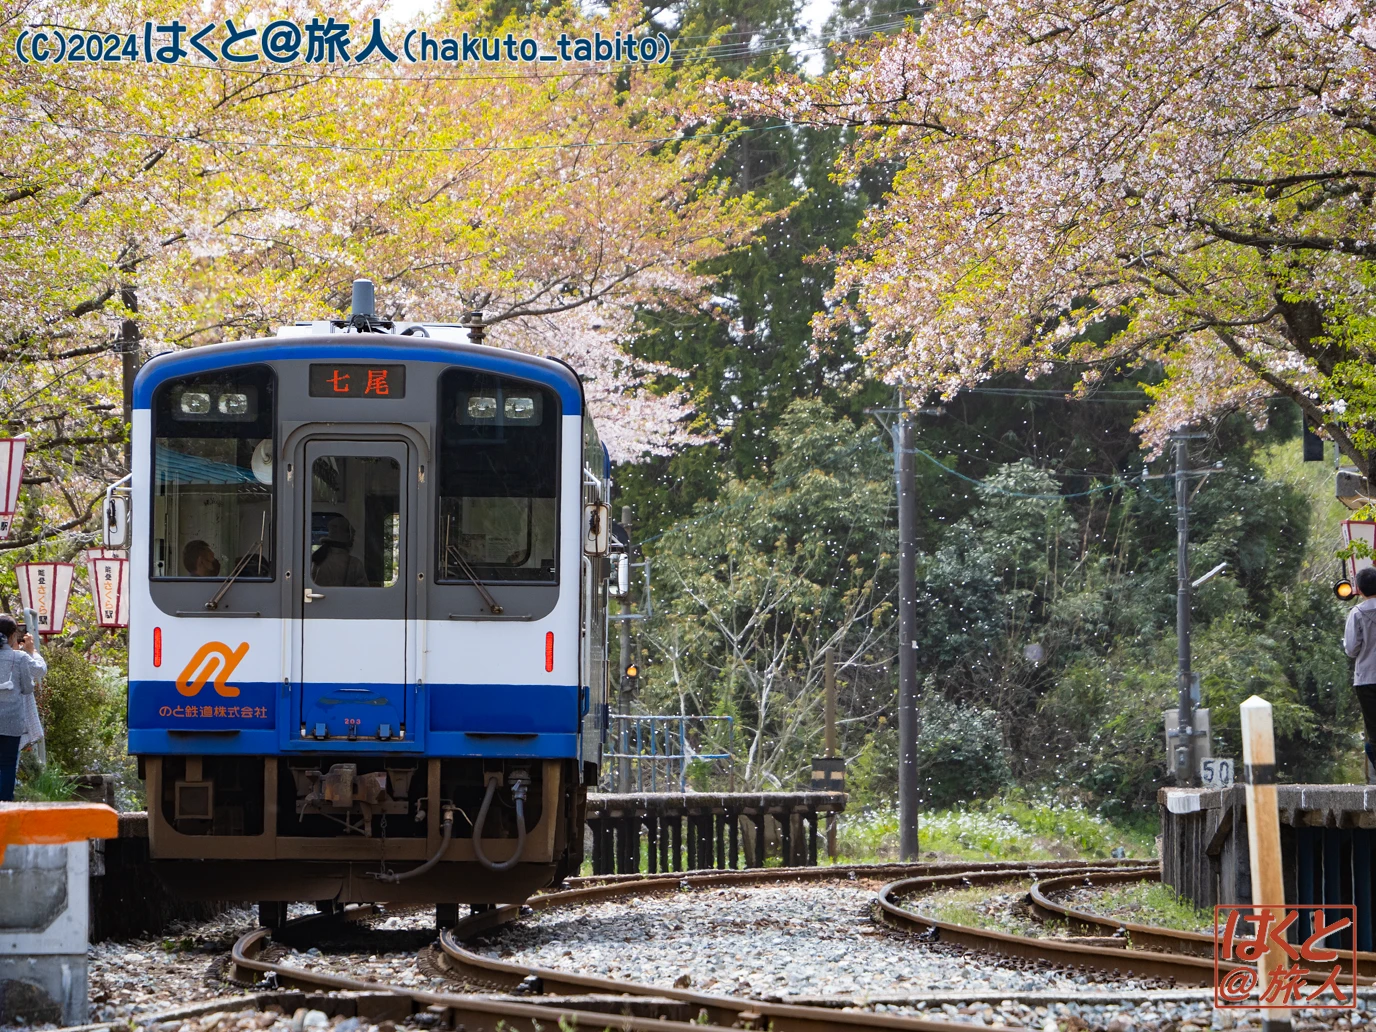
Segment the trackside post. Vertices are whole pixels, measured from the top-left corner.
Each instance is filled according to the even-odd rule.
[[[1262,907],[1273,908],[1273,920],[1279,922],[1284,916],[1284,892],[1282,876],[1279,817],[1277,800],[1275,752],[1272,705],[1255,694],[1240,705],[1240,712],[1253,906],[1260,915]],[[1270,983],[1270,973],[1287,965],[1286,953],[1275,943],[1258,962],[1257,983],[1259,992]],[[1263,1032],[1291,1032],[1290,1009],[1281,1007],[1263,1007],[1261,1012]]]

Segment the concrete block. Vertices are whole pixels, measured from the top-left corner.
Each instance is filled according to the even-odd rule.
[[[0,1024],[10,1024],[21,1018],[28,1022],[57,1021],[65,1025],[83,1024],[87,1019],[87,945],[89,897],[89,846],[84,840],[60,845],[9,846],[0,869]]]

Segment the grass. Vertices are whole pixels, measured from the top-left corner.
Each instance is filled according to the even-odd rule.
[[[971,927],[1019,935],[1041,935],[1058,931],[1060,926],[1033,922],[1019,904],[1028,891],[1027,882],[1010,881],[1005,883],[943,890],[921,896],[909,902],[907,907],[926,916]]]
[[[1082,806],[1054,801],[1031,801],[1020,795],[1010,794],[958,808],[924,812],[919,817],[919,839],[922,855],[961,859],[1033,860],[1050,859],[1102,859],[1110,857],[1115,848],[1121,848],[1127,857],[1147,857],[1153,854],[1154,840],[1150,827],[1125,827],[1114,824]],[[897,858],[898,812],[891,804],[843,813],[839,823],[838,846],[842,861],[855,862]]]
[[[69,801],[75,798],[75,789],[76,781],[54,763],[50,763],[41,770],[19,784],[15,793],[17,801],[32,802],[58,802]]]
[[[1118,886],[1082,896],[1076,903],[1077,908],[1093,913],[1134,923],[1185,931],[1210,932],[1212,928],[1212,914],[1197,909],[1188,901],[1178,897],[1172,888],[1158,882],[1143,882]]]

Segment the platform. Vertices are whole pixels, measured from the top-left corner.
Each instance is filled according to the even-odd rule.
[[[0,803],[0,1024],[49,1022],[70,1025],[84,1023],[87,1015],[87,961],[90,840],[112,838],[118,833],[118,815],[109,806],[89,803]]]
[[[1376,785],[1283,785],[1277,785],[1286,902],[1304,904],[1356,904],[1358,917],[1357,947],[1370,951],[1376,938],[1376,922],[1373,918],[1373,887],[1376,883]],[[1157,794],[1162,830],[1162,880],[1201,907],[1252,902],[1245,788],[1237,785],[1223,790],[1164,788]]]
[[[593,874],[635,873],[641,870],[641,842],[645,847],[645,870],[652,873],[710,868],[737,869],[743,856],[747,867],[763,867],[772,845],[785,866],[816,865],[818,855],[819,815],[844,812],[847,795],[837,792],[751,793],[686,793],[589,794],[586,817],[591,834]]]

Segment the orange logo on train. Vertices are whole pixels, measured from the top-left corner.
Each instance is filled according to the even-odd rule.
[[[226,684],[227,681],[249,650],[249,642],[244,642],[234,649],[221,642],[208,642],[199,649],[177,677],[176,688],[183,696],[193,696],[199,693],[206,683],[212,681],[216,692],[223,697],[237,697],[240,693],[239,688]]]

